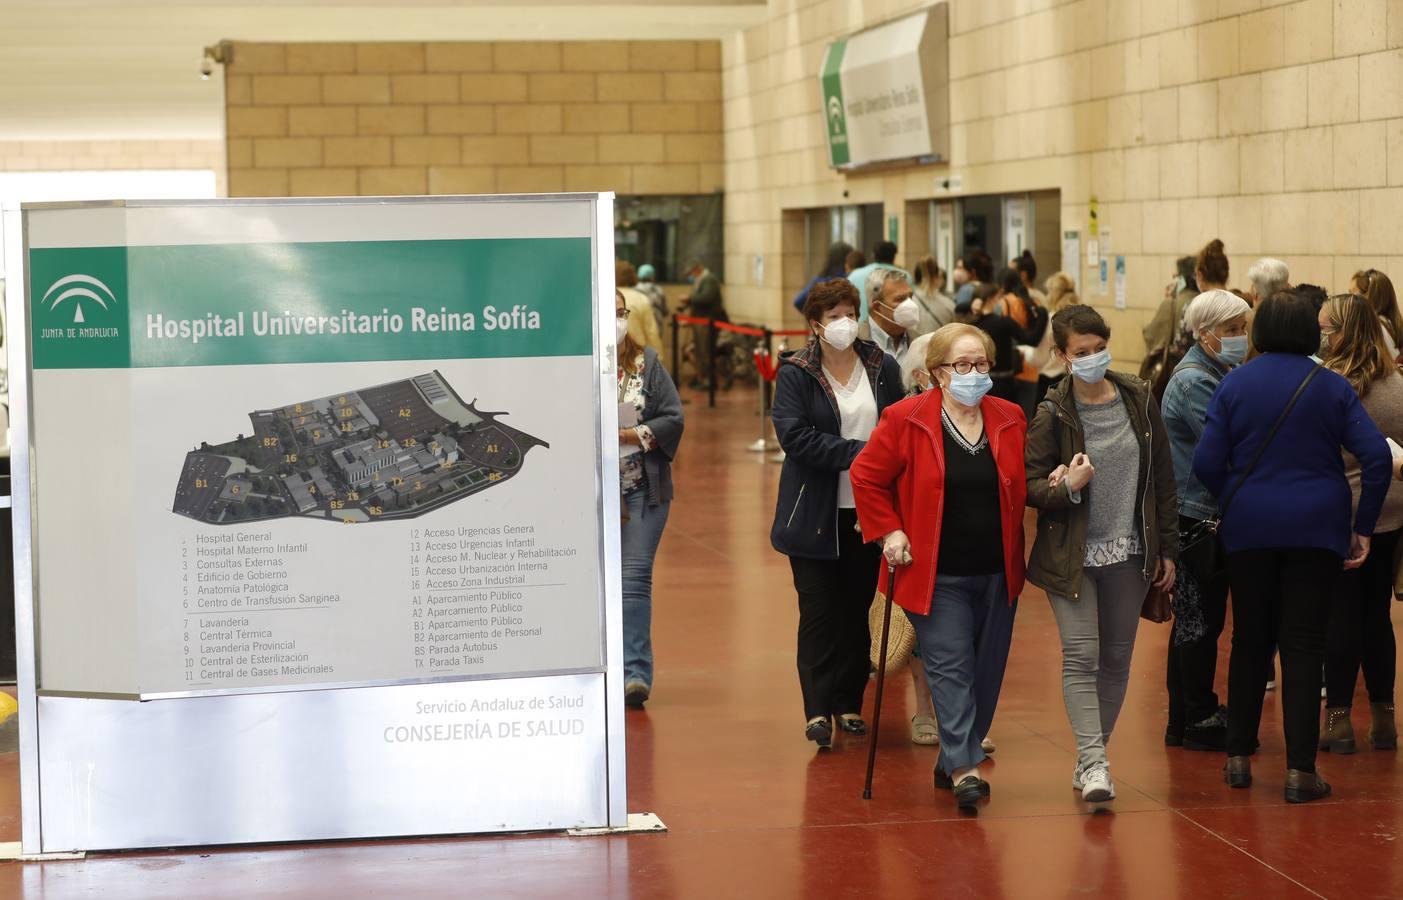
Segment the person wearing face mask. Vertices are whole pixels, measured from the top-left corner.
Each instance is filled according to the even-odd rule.
[[[1178,542],[1178,517],[1173,462],[1161,413],[1145,381],[1110,370],[1109,327],[1095,309],[1077,304],[1063,309],[1052,318],[1055,348],[1072,376],[1053,386],[1038,408],[1028,434],[1026,465],[1029,504],[1039,509],[1037,535],[1028,565],[1028,579],[1046,591],[1054,611],[1063,648],[1063,697],[1077,744],[1077,760],[1071,783],[1087,802],[1105,802],[1115,797],[1106,748],[1124,700],[1141,609],[1151,584],[1168,591],[1174,584]]]
[[[619,406],[620,479],[623,516],[620,550],[623,593],[623,645],[625,676],[625,703],[639,709],[650,697],[653,680],[653,657],[651,639],[653,564],[674,497],[670,463],[677,453],[684,426],[682,406],[670,376],[654,349],[640,347],[629,333],[630,310],[622,293],[616,290],[617,399]],[[635,314],[650,315],[649,309]]]
[[[950,324],[933,333],[925,360],[934,387],[891,407],[852,466],[852,484],[864,536],[881,542],[885,565],[904,566],[891,600],[905,610],[916,632],[938,722],[941,751],[933,776],[936,789],[952,790],[958,807],[972,809],[990,795],[984,748],[1001,689],[1024,572],[1023,536],[1025,416],[1016,405],[990,396],[994,346],[987,334],[967,324]]]
[[[1217,563],[1222,556],[1220,539],[1214,536],[1198,541],[1181,555],[1175,588],[1174,620],[1170,629],[1166,675],[1169,705],[1165,744],[1203,751],[1224,751],[1226,744],[1227,718],[1214,689],[1219,639],[1224,626],[1228,593],[1227,575]],[[1188,304],[1183,318],[1186,330],[1196,339],[1174,371],[1164,390],[1163,417],[1173,458],[1179,508],[1180,535],[1195,536],[1220,512],[1217,501],[1193,474],[1193,455],[1205,425],[1209,403],[1223,377],[1246,358],[1249,343],[1246,334],[1249,303],[1226,290],[1213,290],[1199,294]]]
[[[1403,483],[1391,482],[1374,532],[1370,554],[1362,566],[1341,575],[1333,597],[1325,656],[1326,720],[1318,748],[1337,753],[1354,753],[1356,742],[1350,715],[1357,679],[1362,668],[1372,719],[1366,738],[1375,749],[1397,749],[1397,731],[1394,712],[1396,648],[1390,613],[1394,584],[1393,560],[1403,531]],[[1403,442],[1403,380],[1384,339],[1385,329],[1367,299],[1355,293],[1328,298],[1317,315],[1322,337],[1320,353],[1325,367],[1343,376],[1358,394],[1366,413],[1385,436]],[[1362,472],[1359,460],[1345,453],[1345,471],[1355,508],[1360,504]]]
[[[931,332],[955,320],[955,302],[946,292],[946,275],[933,257],[928,255],[919,260],[914,269],[913,298],[921,308],[921,322],[917,329],[923,334]]]
[[[991,281],[994,271],[992,259],[983,250],[975,249],[968,252],[957,261],[953,271],[955,282],[958,286],[954,299],[957,314],[968,313],[974,300],[975,289]]]
[[[916,712],[911,721],[911,735],[913,744],[934,745],[939,743],[938,725],[931,692],[917,641],[915,651],[910,661]],[[935,384],[927,367],[928,348],[936,332],[922,334],[912,342],[902,367],[903,388],[907,397],[916,396],[929,390]],[[986,734],[980,746],[987,755],[995,752],[996,746],[992,738]]]
[[[913,341],[919,336],[920,309],[913,297],[913,290],[904,272],[892,269],[880,269],[872,272],[868,279],[868,295],[870,299],[870,314],[867,321],[862,323],[859,330],[859,337],[873,342],[894,358],[903,369]]]
[[[999,287],[991,283],[980,283],[974,291],[968,318],[969,322],[989,334],[995,345],[996,353],[992,375],[994,396],[1018,403],[1020,392],[1017,378],[1024,366],[1024,360],[1019,345],[1035,345],[1043,332],[1034,333],[1023,327],[1014,319],[1000,311],[1001,307],[997,300]]]
[[[720,279],[699,260],[693,260],[685,270],[686,280],[693,286],[692,292],[682,298],[682,305],[687,315],[705,319],[729,321],[724,307]],[[706,389],[709,385],[712,346],[709,326],[695,323],[692,327],[696,377],[690,386],[696,389]]]
[[[861,708],[869,671],[869,634],[866,619],[875,589],[880,552],[859,533],[849,469],[875,426],[882,411],[902,398],[902,379],[899,364],[872,342],[857,339],[859,298],[856,288],[846,279],[832,279],[813,286],[806,299],[805,315],[812,337],[804,348],[781,354],[772,411],[775,434],[785,454],[771,536],[772,547],[789,558],[799,606],[797,664],[805,714],[805,736],[823,749],[831,745],[835,724],[848,734],[866,734]]]
[[[1194,475],[1224,506],[1220,531],[1227,556],[1233,624],[1228,684],[1227,762],[1223,778],[1232,788],[1252,785],[1251,756],[1256,747],[1265,690],[1262,674],[1274,642],[1281,663],[1280,696],[1288,769],[1283,793],[1288,803],[1308,802],[1331,794],[1316,768],[1321,677],[1330,607],[1341,570],[1358,569],[1366,562],[1389,484],[1390,451],[1347,379],[1307,359],[1321,345],[1317,313],[1306,299],[1281,291],[1255,308],[1251,336],[1260,356],[1226,374],[1214,395],[1194,458]],[[1350,488],[1341,459],[1341,447],[1360,461],[1360,499],[1352,514]]]

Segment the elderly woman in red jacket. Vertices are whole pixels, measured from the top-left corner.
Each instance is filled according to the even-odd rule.
[[[936,707],[942,750],[934,774],[935,786],[953,790],[958,806],[973,809],[991,790],[978,769],[985,756],[980,743],[989,731],[1003,679],[1018,597],[1024,584],[1025,415],[1016,404],[988,396],[995,349],[988,334],[970,325],[950,324],[933,333],[925,360],[934,382],[933,389],[890,406],[850,470],[860,527],[868,540],[881,540],[886,564],[904,566],[892,600],[905,610],[917,633]]]

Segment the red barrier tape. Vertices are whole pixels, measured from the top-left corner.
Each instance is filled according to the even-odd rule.
[[[713,324],[718,330],[727,331],[763,338],[766,333],[764,329],[747,327],[710,319],[676,314],[674,318],[678,324],[687,325],[702,325]]]
[[[728,322],[715,321],[714,324],[719,330],[728,331],[745,335],[763,338],[767,332],[763,329],[737,325]]]

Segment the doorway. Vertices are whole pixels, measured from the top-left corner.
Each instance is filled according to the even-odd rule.
[[[883,205],[878,203],[784,210],[782,220],[783,288],[786,299],[784,320],[791,324],[801,320],[791,301],[825,266],[831,247],[841,242],[861,251],[870,263],[874,245],[883,239]]]
[[[988,253],[998,271],[1026,249],[1033,254],[1037,267],[1039,284],[1049,275],[1063,268],[1061,239],[1061,213],[1060,190],[982,195],[945,200],[913,201],[908,204],[908,219],[925,223],[925,249],[948,274],[956,260],[979,249]]]

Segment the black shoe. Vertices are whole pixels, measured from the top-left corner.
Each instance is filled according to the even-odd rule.
[[[972,809],[977,807],[979,801],[989,796],[989,784],[976,775],[971,774],[964,777],[953,789],[957,806],[961,809]]]
[[[1251,761],[1249,756],[1229,756],[1223,770],[1225,782],[1232,788],[1247,788],[1252,784]]]
[[[839,727],[846,733],[856,735],[863,735],[867,734],[868,730],[866,722],[859,716],[855,715],[840,715],[838,718]]]
[[[1182,744],[1185,750],[1223,752],[1226,748],[1227,720],[1224,712],[1220,710],[1209,717],[1184,729]]]
[[[934,770],[933,780],[935,788],[939,790],[953,790],[954,786],[953,780],[950,774],[946,773],[938,762]],[[991,795],[991,788],[990,783],[980,778],[980,782],[982,786],[983,796],[987,797]]]
[[[1285,800],[1289,803],[1302,803],[1309,802],[1331,796],[1331,786],[1322,780],[1316,772],[1307,772],[1293,769],[1288,771],[1284,790]]]
[[[1177,732],[1167,729],[1164,735],[1164,745],[1170,747],[1181,747],[1184,742],[1184,736],[1182,732]]]
[[[825,717],[816,721],[812,721],[806,726],[805,735],[807,739],[817,744],[819,748],[828,748],[832,745],[833,729],[830,717]]]
[[[650,688],[641,681],[630,681],[625,686],[625,705],[630,708],[639,709],[643,708],[650,695]]]

